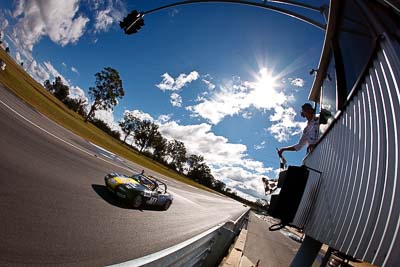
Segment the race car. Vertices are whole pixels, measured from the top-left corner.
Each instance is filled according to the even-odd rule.
[[[110,173],[105,176],[105,184],[108,190],[113,193],[118,197],[124,200],[135,208],[139,208],[143,205],[156,206],[160,207],[164,210],[168,210],[173,200],[173,196],[167,192],[167,185],[155,177],[142,174],[135,174],[131,176],[115,173]]]

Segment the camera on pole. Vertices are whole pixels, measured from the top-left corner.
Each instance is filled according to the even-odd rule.
[[[121,22],[120,20],[120,26],[124,31],[128,35],[136,33],[143,25],[144,27],[144,22],[143,18],[144,14],[141,13],[136,10],[134,10],[126,16]]]

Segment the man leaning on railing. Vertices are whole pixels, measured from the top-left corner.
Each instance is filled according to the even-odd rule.
[[[298,143],[294,145],[277,149],[280,157],[284,151],[298,151],[302,148],[308,143],[307,150],[308,154],[314,147],[318,140],[319,136],[319,117],[315,115],[315,110],[310,103],[304,103],[301,108],[301,116],[307,119],[307,125],[304,129],[301,137]]]

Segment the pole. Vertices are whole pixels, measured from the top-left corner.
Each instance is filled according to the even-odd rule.
[[[285,4],[300,7],[309,9],[314,11],[321,12],[321,9],[324,7],[317,7],[304,3],[300,3],[295,1],[287,0],[266,0],[266,2],[272,2],[274,3]]]
[[[226,3],[239,4],[258,7],[270,10],[281,13],[307,23],[316,27],[324,31],[326,30],[326,26],[316,21],[298,13],[274,6],[265,3],[256,3],[247,1],[243,1],[239,0],[238,1],[230,0],[190,0],[187,1],[170,4],[146,11],[142,13],[144,15],[148,14],[165,9],[176,6],[198,3]],[[306,5],[292,1],[278,1],[280,2],[298,6],[305,8],[311,9],[315,11],[321,12],[323,7],[318,8],[310,6],[311,5]]]
[[[311,267],[320,250],[322,246],[322,243],[306,235],[303,242],[295,256],[295,257],[291,263],[290,267]]]

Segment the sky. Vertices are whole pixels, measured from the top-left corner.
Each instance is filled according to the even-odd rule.
[[[70,89],[70,98],[88,98],[88,89],[95,84],[95,74],[105,67],[111,67],[119,71],[126,95],[113,110],[96,112],[96,116],[116,129],[124,113],[129,112],[158,124],[163,137],[183,141],[189,154],[203,155],[215,178],[224,182],[241,196],[250,199],[265,198],[261,177],[276,178],[279,165],[276,148],[297,143],[306,121],[300,117],[300,106],[306,102],[314,79],[309,71],[317,68],[324,39],[324,31],[291,17],[261,8],[237,4],[209,3],[183,5],[144,15],[145,25],[135,35],[125,35],[118,24],[131,10],[145,11],[178,1],[71,0],[67,1],[45,0],[20,0],[0,2],[0,30],[4,47],[10,46],[11,55],[18,62],[24,62],[25,69],[39,82],[59,76]],[[273,4],[295,11],[324,23],[322,15],[316,12],[286,5]],[[305,148],[298,152],[284,152],[290,165],[300,165],[305,154]],[[320,7],[324,1],[302,1]]]

